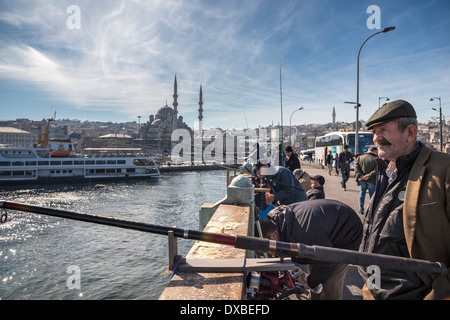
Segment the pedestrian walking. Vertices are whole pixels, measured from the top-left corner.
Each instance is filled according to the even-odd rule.
[[[348,151],[348,145],[344,145],[344,150],[343,152],[339,154],[339,164],[342,178],[341,185],[344,191],[346,191],[346,183],[348,180],[350,176],[350,164],[353,160],[353,154]]]
[[[335,174],[337,177],[339,174],[339,157],[338,153],[335,153],[334,164],[335,169],[336,173]]]
[[[364,154],[358,157],[355,162],[355,179],[360,188],[360,192],[358,201],[359,209],[359,213],[362,214],[364,213],[364,207],[365,199],[367,191],[369,192],[369,197],[371,198],[375,191],[375,187],[377,168],[377,164],[376,160],[377,156],[377,147],[369,147],[368,151]]]
[[[331,174],[333,167],[333,163],[334,157],[333,159],[332,151],[330,150],[328,150],[328,155],[327,153],[326,159],[325,159],[328,170],[329,175],[331,175]]]
[[[300,161],[299,160],[296,154],[293,152],[293,148],[291,146],[287,146],[285,152],[286,156],[284,160],[284,167],[288,169],[292,172],[297,169],[301,169]]]

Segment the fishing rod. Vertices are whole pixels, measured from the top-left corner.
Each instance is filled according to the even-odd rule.
[[[364,266],[375,265],[383,269],[438,275],[447,274],[447,268],[443,263],[430,261],[406,258],[354,251],[350,250],[296,243],[291,243],[247,236],[219,234],[180,228],[150,224],[110,217],[43,207],[8,201],[0,201],[0,208],[33,213],[68,219],[93,223],[151,233],[166,235],[172,230],[174,237],[232,246],[239,249],[270,253],[281,256],[315,260]],[[6,223],[6,212],[2,215],[1,224]]]
[[[283,183],[279,181],[272,179],[268,178],[269,181],[275,183],[275,184],[279,184],[283,186],[292,188],[296,190],[303,191],[305,191],[303,187],[302,188],[294,186],[290,184]]]

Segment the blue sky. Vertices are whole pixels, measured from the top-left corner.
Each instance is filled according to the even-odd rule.
[[[193,126],[198,116],[199,86],[203,86],[204,113],[203,128],[253,128],[280,123],[280,57],[282,76],[283,123],[288,126],[292,112],[303,106],[292,118],[292,124],[329,123],[334,105],[338,121],[355,121],[355,108],[343,101],[356,101],[356,69],[357,53],[364,40],[380,29],[369,29],[366,22],[380,22],[380,28],[395,26],[396,30],[374,36],[365,44],[360,56],[360,119],[367,120],[378,106],[379,97],[407,100],[415,106],[420,121],[425,122],[439,114],[431,109],[438,106],[438,102],[430,102],[430,97],[441,97],[445,117],[450,120],[450,0],[370,0],[221,0],[115,0],[103,1],[81,0],[0,0],[0,120],[27,118],[38,120],[49,117],[56,111],[58,118],[120,122],[137,120],[139,115],[145,121],[167,102],[171,107],[174,76],[178,79],[179,111],[188,125]],[[373,21],[373,12],[366,13],[371,4],[380,7],[380,19]],[[72,20],[74,11],[66,11],[73,4],[80,9],[80,20]],[[79,29],[68,29],[68,21],[79,21]]]

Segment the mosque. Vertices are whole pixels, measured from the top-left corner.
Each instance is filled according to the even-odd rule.
[[[171,139],[172,132],[177,129],[185,129],[189,131],[192,138],[193,134],[193,130],[183,121],[183,117],[178,115],[178,106],[177,79],[175,74],[174,87],[173,108],[169,107],[167,104],[159,109],[155,115],[150,115],[148,122],[142,125],[139,132],[139,138],[144,141],[145,145],[146,145],[161,152],[170,152],[172,144]],[[200,86],[199,103],[199,121],[203,120],[203,111],[202,86]]]

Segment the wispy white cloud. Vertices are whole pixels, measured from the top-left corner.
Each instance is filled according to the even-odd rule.
[[[372,33],[365,28],[366,8],[358,2],[357,7],[347,4],[336,5],[331,1],[226,1],[214,2],[199,0],[187,1],[165,0],[117,0],[105,2],[77,1],[81,11],[81,30],[71,30],[66,27],[67,8],[73,1],[15,1],[7,4],[0,14],[0,24],[5,27],[0,34],[0,78],[14,80],[26,87],[32,85],[53,99],[80,110],[105,110],[105,118],[118,114],[130,120],[153,113],[167,101],[171,105],[173,76],[177,73],[180,110],[186,121],[193,122],[197,117],[199,85],[203,84],[205,116],[205,126],[257,126],[280,122],[279,110],[280,100],[279,58],[282,57],[284,116],[286,120],[295,108],[303,105],[305,109],[296,115],[304,122],[330,122],[333,104],[338,111],[338,119],[352,121],[354,111],[350,105],[342,105],[343,101],[356,99],[356,52],[365,35]],[[362,59],[361,84],[362,102],[367,105],[377,104],[379,95],[395,94],[400,98],[415,90],[413,97],[419,100],[417,87],[423,88],[427,95],[433,88],[443,91],[450,78],[442,71],[448,67],[448,43],[437,45],[438,49],[426,48],[408,35],[402,34],[402,38],[389,35],[366,47]],[[417,14],[413,8],[401,12],[396,19],[400,26]],[[444,28],[449,23],[440,21],[432,28]],[[351,19],[359,11],[361,26]],[[425,76],[428,71],[435,72],[435,77]],[[362,117],[367,119],[368,113],[362,110]],[[419,49],[407,50],[409,45]]]

